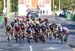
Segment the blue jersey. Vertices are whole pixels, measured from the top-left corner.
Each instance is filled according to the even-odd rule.
[[[23,25],[23,22],[19,21],[21,22],[18,22],[18,25],[21,26]]]

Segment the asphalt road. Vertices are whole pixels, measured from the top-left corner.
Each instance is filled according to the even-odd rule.
[[[52,22],[56,23],[60,23],[64,26],[68,27],[70,30],[70,32],[68,38],[68,44],[63,43],[62,45],[60,42],[60,40],[49,40],[49,39],[45,42],[47,43],[43,43],[39,42],[40,43],[31,42],[31,44],[28,43],[26,39],[24,40],[25,41],[21,40],[17,42],[13,39],[10,41],[8,41],[6,36],[5,33],[5,27],[3,26],[4,27],[0,27],[0,51],[74,51],[73,47],[74,49],[75,47],[75,25],[74,21],[69,21],[63,18],[57,18],[57,19],[50,17],[48,17],[49,21]],[[14,18],[11,18],[9,21],[10,22],[11,20],[12,22]],[[43,18],[45,18],[44,16]],[[72,30],[72,31],[71,32],[71,30]]]

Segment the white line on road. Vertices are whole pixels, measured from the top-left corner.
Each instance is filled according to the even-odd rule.
[[[52,47],[48,47],[43,49],[44,51],[48,51],[57,49],[59,48]]]
[[[30,50],[31,51],[33,51],[32,46],[32,45],[29,46]]]
[[[69,30],[71,32],[75,32],[75,30],[71,30],[73,29]]]
[[[4,50],[2,49],[0,49],[0,51]]]

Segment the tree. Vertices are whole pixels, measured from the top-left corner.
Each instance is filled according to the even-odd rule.
[[[60,0],[61,5],[60,3],[61,9],[66,8],[70,10],[75,9],[75,4],[75,0]],[[57,7],[56,10],[58,10],[59,6],[59,0],[54,0],[54,5],[58,6]],[[53,11],[53,0],[51,0],[51,5]],[[74,2],[74,5],[71,4],[73,4]]]
[[[73,0],[71,4],[72,9],[75,9],[75,0]]]
[[[59,0],[61,1],[60,4],[61,2],[60,6],[61,4],[61,9],[66,8],[68,8],[70,10],[75,9],[75,0]],[[11,12],[16,12],[18,9],[18,0],[10,0],[11,2]],[[59,1],[58,0],[54,0],[54,4],[57,6],[56,9],[57,11],[59,7]],[[3,0],[0,0],[0,11],[4,10],[3,9]],[[53,11],[53,0],[51,0],[51,8]]]
[[[3,8],[3,0],[0,0],[0,12],[2,12]]]
[[[9,1],[11,2],[11,12],[17,12],[18,8],[18,0],[13,0]]]

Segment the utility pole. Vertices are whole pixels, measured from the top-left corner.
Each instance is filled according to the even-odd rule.
[[[5,0],[3,0],[4,4],[4,8],[2,9],[5,9],[6,5]]]
[[[60,9],[61,4],[60,6],[60,0],[59,1],[59,12],[61,8]]]
[[[53,14],[55,17],[55,11],[54,7],[55,5],[54,4],[54,0],[53,1]]]
[[[3,10],[3,14],[5,18],[6,15],[6,0],[3,0],[3,5],[4,3]]]
[[[7,16],[9,19],[10,15],[10,0],[7,0]]]

